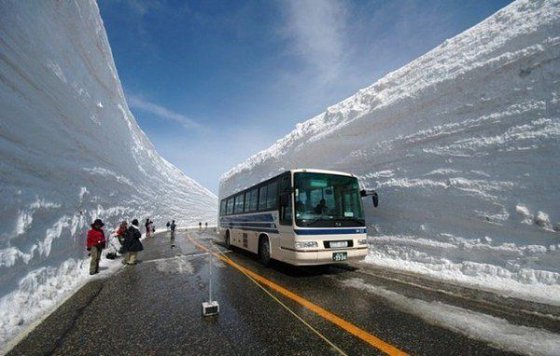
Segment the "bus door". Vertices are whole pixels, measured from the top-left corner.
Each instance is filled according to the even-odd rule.
[[[288,172],[279,178],[278,192],[279,200],[279,223],[278,228],[280,235],[280,239],[278,249],[277,251],[284,251],[279,249],[280,246],[291,248],[293,248],[294,242],[293,215],[293,188],[291,173]]]

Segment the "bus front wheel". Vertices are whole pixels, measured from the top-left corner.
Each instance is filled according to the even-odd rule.
[[[267,237],[263,237],[260,239],[259,248],[259,258],[261,263],[265,266],[269,266],[271,261],[270,252],[270,245],[269,241]]]

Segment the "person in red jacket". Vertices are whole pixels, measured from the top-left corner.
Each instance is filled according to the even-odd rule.
[[[90,275],[93,275],[99,272],[99,262],[101,257],[102,251],[105,246],[106,242],[104,233],[102,229],[104,225],[101,219],[96,219],[87,234],[87,250],[90,251],[91,258],[90,267]]]

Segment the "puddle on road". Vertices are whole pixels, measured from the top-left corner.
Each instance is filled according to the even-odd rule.
[[[156,261],[156,267],[159,272],[170,274],[194,274],[194,268],[192,264],[188,261],[186,256],[177,256],[177,257],[160,261]]]

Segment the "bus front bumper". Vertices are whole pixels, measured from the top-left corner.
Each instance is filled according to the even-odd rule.
[[[324,264],[343,263],[364,259],[363,258],[367,255],[368,251],[367,245],[362,247],[358,247],[345,249],[329,249],[308,251],[282,248],[285,260],[284,261],[290,264],[301,266],[320,265]]]

